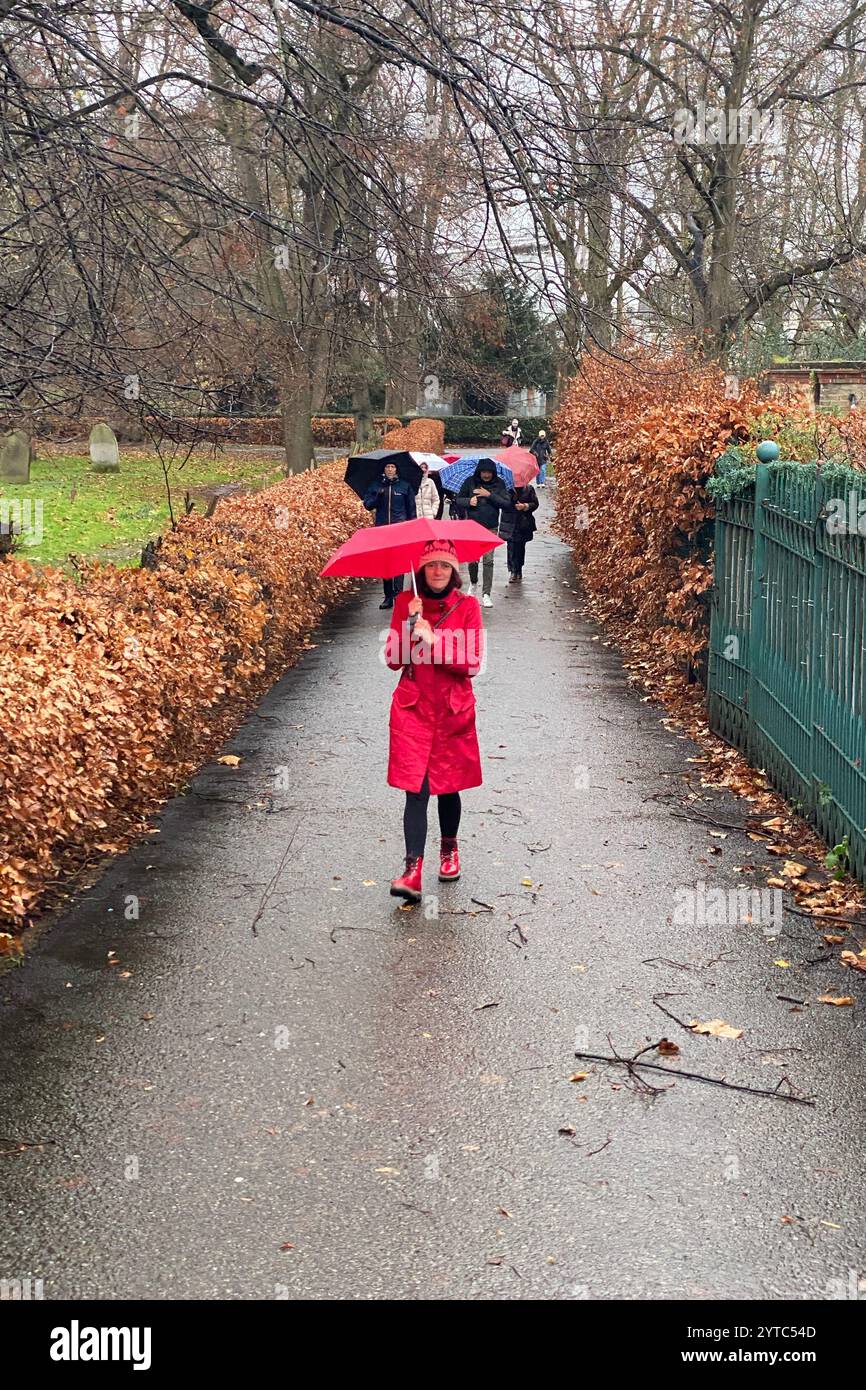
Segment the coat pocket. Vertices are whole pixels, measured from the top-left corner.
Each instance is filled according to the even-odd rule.
[[[475,696],[471,685],[468,681],[455,681],[448,693],[448,707],[452,714],[465,714],[475,710]]]
[[[408,709],[417,704],[419,697],[418,685],[415,680],[403,678],[398,683],[394,691],[392,699],[392,708],[396,710]]]

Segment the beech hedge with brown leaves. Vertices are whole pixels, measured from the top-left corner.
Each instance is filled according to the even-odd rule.
[[[5,642],[0,678],[0,922],[8,933],[27,925],[47,885],[100,853],[117,851],[146,826],[148,817],[222,744],[254,702],[304,650],[309,633],[326,609],[344,594],[353,581],[317,577],[329,554],[366,520],[360,502],[342,482],[345,460],[288,479],[265,491],[222,502],[213,518],[189,516],[164,538],[153,570],[91,566],[77,582],[57,570],[37,569],[14,557],[0,564],[0,611]]]
[[[663,359],[645,352],[628,361],[588,356],[570,385],[556,419],[557,532],[572,548],[595,616],[613,626],[618,642],[663,672],[688,670],[700,661],[708,640],[707,595],[713,581],[710,566],[701,555],[701,531],[714,512],[703,485],[729,442],[747,439],[751,422],[768,408],[753,381],[741,381],[738,399],[725,396],[725,377],[717,366],[699,364],[684,354]]]
[[[444,447],[445,424],[443,419],[419,418],[411,421],[407,426],[391,429],[383,436],[382,447],[386,448],[442,454]]]

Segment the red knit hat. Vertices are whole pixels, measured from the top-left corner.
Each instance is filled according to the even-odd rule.
[[[459,562],[454,544],[448,540],[435,540],[427,542],[418,565],[418,569],[429,563],[436,561],[449,564],[457,571]]]

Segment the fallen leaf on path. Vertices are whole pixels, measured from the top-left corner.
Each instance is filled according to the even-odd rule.
[[[808,865],[796,861],[786,860],[782,868],[781,873],[782,877],[792,879],[800,878],[803,875],[808,872]]]
[[[524,878],[520,880],[521,886],[532,887],[534,882],[528,878]]]
[[[693,1019],[688,1026],[696,1033],[719,1038],[738,1039],[743,1036],[743,1030],[735,1028],[721,1019],[715,1019],[700,1023]]]
[[[490,1000],[475,1006],[474,1011],[479,1011],[494,1007],[498,1007],[500,1001],[496,1000]]]
[[[559,1128],[558,1133],[565,1136],[572,1137],[576,1135],[576,1129],[572,1126],[564,1126]]]
[[[789,961],[779,958],[772,963],[779,968],[790,968],[791,963]]]
[[[660,1054],[670,1056],[679,1055],[680,1049],[677,1044],[663,1037],[657,1045],[657,1050]]]
[[[580,1082],[587,1078],[589,1074],[586,1070],[581,1072],[577,1072],[569,1077],[569,1081],[575,1083]]]
[[[362,886],[375,886],[376,881],[370,880],[362,880]]]
[[[830,1005],[839,1007],[852,1006],[855,1002],[853,996],[833,996],[827,994],[818,996],[818,1001]]]
[[[843,935],[828,933],[823,933],[823,940],[828,944],[841,944],[845,939]]]
[[[234,767],[240,766],[241,758],[235,755],[223,755],[217,759],[218,764]]]
[[[859,957],[853,951],[847,950],[841,953],[840,959],[847,967],[861,972],[866,973],[866,959]]]
[[[509,1211],[504,1208],[500,1206],[501,1207],[497,1207],[497,1213],[504,1217],[509,1218],[513,1215]]]
[[[284,1252],[286,1251],[293,1250],[295,1247],[293,1243],[289,1242],[285,1242],[280,1245],[279,1249]]]

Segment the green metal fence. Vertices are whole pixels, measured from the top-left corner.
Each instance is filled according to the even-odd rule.
[[[831,846],[848,840],[851,871],[866,879],[866,477],[838,467],[827,470],[791,463],[759,464],[751,487],[716,502],[715,569],[708,678],[709,719],[713,730],[745,752],[751,762],[814,823]]]

